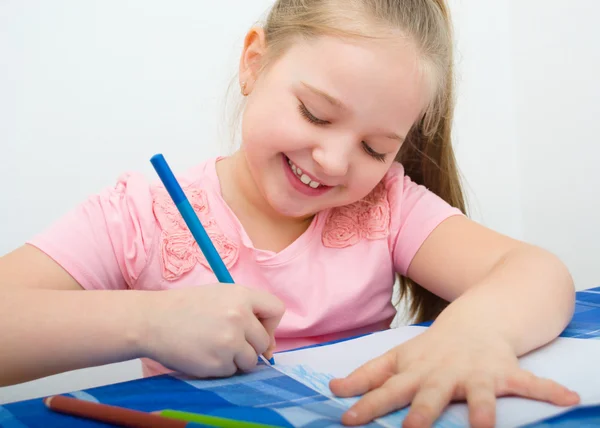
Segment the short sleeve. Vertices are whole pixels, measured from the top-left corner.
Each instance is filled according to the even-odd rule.
[[[112,290],[133,288],[136,280],[146,264],[151,246],[156,224],[152,209],[152,198],[149,185],[141,174],[126,173],[118,179],[116,185],[88,198],[45,230],[27,243],[38,248],[58,263],[85,289],[105,289]]]
[[[429,190],[425,186],[417,184],[404,174],[404,168],[399,164],[395,164],[386,177],[386,185],[390,207],[390,234],[392,255],[395,271],[406,277],[409,266],[418,250],[433,230],[443,221],[451,216],[464,214],[457,208],[453,207],[437,195]]]

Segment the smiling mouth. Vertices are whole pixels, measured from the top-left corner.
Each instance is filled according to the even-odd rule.
[[[286,160],[290,167],[292,171],[299,179],[305,185],[314,189],[326,187],[329,187],[318,182],[313,180],[306,174],[286,156]]]

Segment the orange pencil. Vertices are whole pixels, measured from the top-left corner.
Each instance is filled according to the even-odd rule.
[[[195,426],[199,425],[183,421],[164,417],[157,414],[148,413],[114,406],[86,401],[59,395],[47,397],[42,400],[46,406],[53,411],[70,415],[131,428],[182,428]]]

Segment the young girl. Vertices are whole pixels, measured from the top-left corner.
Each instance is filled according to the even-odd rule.
[[[252,28],[246,36],[239,66],[240,88],[247,101],[243,112],[241,148],[232,156],[208,160],[178,177],[237,284],[219,284],[164,188],[135,174],[122,175],[115,186],[91,197],[49,229],[0,260],[1,385],[12,384],[68,370],[142,357],[146,375],[171,369],[197,376],[225,376],[254,367],[257,355],[388,328],[396,312],[391,300],[395,274],[400,275],[403,296],[411,296],[415,321],[436,320],[426,332],[361,367],[347,378],[330,383],[335,395],[365,395],[343,418],[345,424],[360,424],[411,403],[405,426],[430,426],[451,400],[467,400],[472,426],[494,425],[496,396],[513,394],[563,405],[576,404],[578,394],[519,369],[517,357],[554,339],[571,319],[575,292],[567,268],[549,252],[495,233],[467,219],[450,141],[452,113],[452,44],[448,9],[442,0],[278,0],[263,27]]]

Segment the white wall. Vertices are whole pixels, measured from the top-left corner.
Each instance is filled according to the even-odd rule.
[[[522,196],[521,207],[524,239],[550,249],[560,256],[570,268],[576,284],[579,289],[600,286],[600,80],[600,27],[597,20],[600,15],[600,2],[593,0],[564,1],[560,0],[513,1],[512,17],[515,117],[517,128]]]
[[[244,32],[265,10],[271,0],[170,1],[150,0],[63,0],[28,2],[5,0],[0,3],[0,144],[4,154],[0,158],[0,254],[6,253],[43,228],[89,194],[111,184],[122,171],[135,168],[153,177],[149,157],[162,151],[176,170],[226,150],[218,124],[222,122],[222,100],[235,69]],[[458,98],[455,131],[457,154],[465,179],[474,218],[501,232],[545,246],[565,258],[580,288],[600,285],[600,269],[591,262],[600,249],[600,223],[596,216],[600,181],[594,167],[600,151],[596,142],[599,129],[598,112],[600,61],[595,43],[600,37],[594,17],[600,15],[600,3],[593,0],[566,2],[555,0],[502,1],[480,0],[450,0],[457,34]],[[141,374],[136,361],[120,365],[84,370],[0,390],[0,403],[137,377]]]
[[[467,201],[471,216],[476,220],[498,231],[519,239],[523,236],[520,206],[520,195],[522,184],[518,172],[517,139],[514,109],[513,79],[511,74],[510,27],[510,10],[508,1],[466,0],[449,0],[453,17],[456,42],[457,82],[457,100],[454,130],[454,141],[458,162],[464,178]]]
[[[0,141],[4,155],[0,157],[0,186],[4,209],[0,210],[0,254],[7,252],[47,225],[89,194],[114,183],[119,173],[131,169],[141,170],[155,178],[149,159],[154,153],[163,152],[174,169],[184,168],[199,160],[219,153],[221,148],[218,141],[223,99],[229,82],[237,70],[238,50],[246,30],[268,7],[270,0],[221,0],[217,2],[190,0],[167,1],[153,0],[67,0],[24,2],[17,0],[0,1]]]

